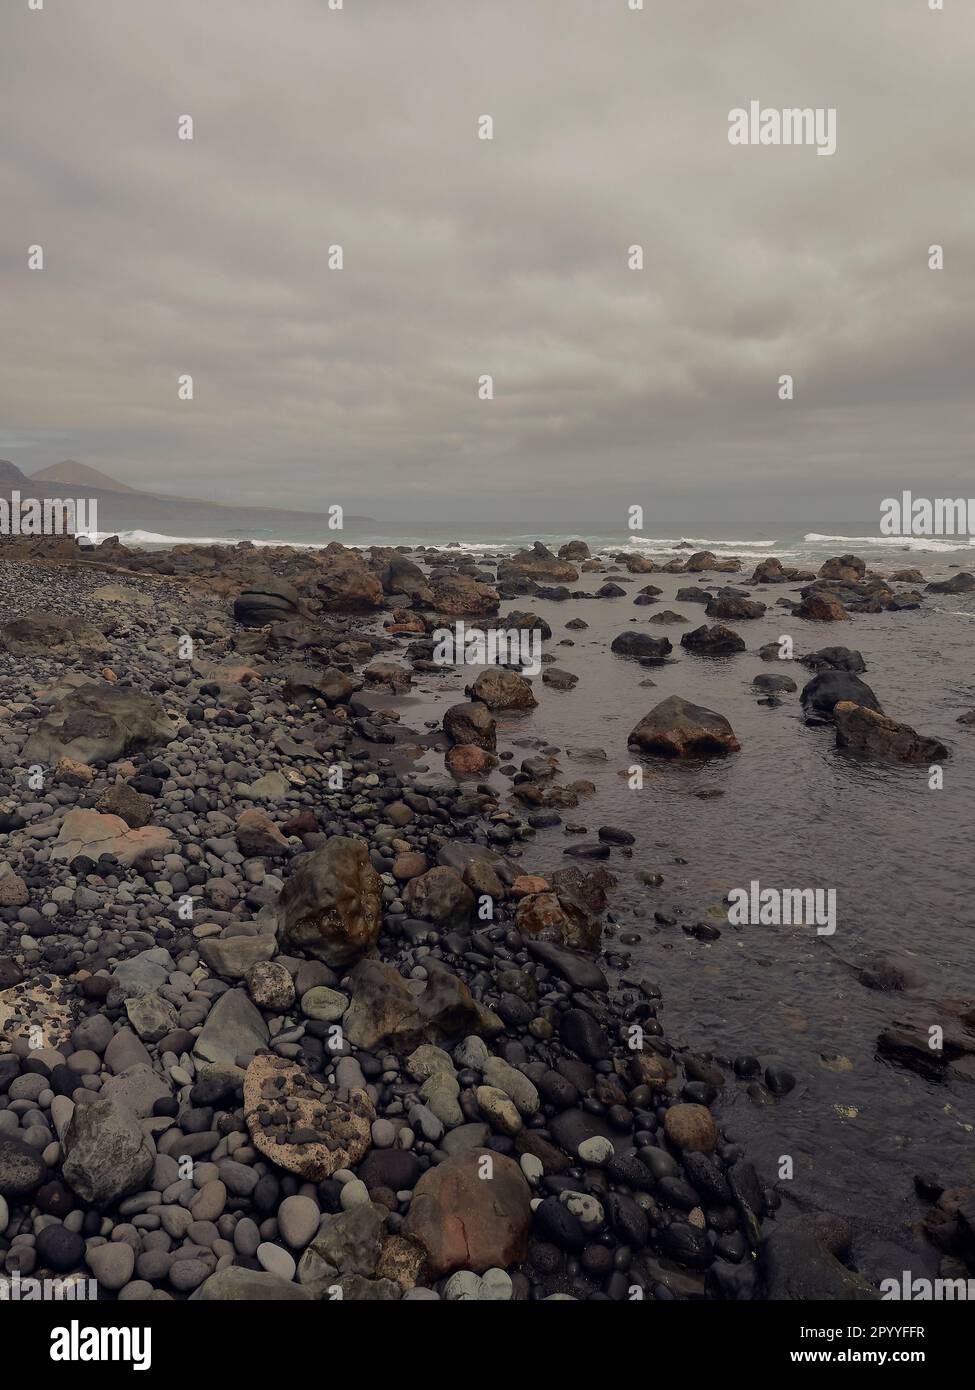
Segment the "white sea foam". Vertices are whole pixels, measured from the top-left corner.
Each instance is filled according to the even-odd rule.
[[[975,548],[975,538],[961,537],[957,539],[901,536],[849,536],[806,532],[801,542],[793,540],[781,546],[777,540],[719,539],[704,537],[650,537],[630,534],[617,540],[604,534],[588,538],[594,553],[605,557],[626,549],[651,556],[684,554],[680,547],[711,550],[718,558],[760,559],[771,552],[784,561],[796,560],[810,563],[820,555],[840,554],[850,551],[909,551],[941,555]],[[333,535],[316,540],[293,540],[283,537],[265,537],[172,535],[139,529],[98,533],[95,538],[99,542],[114,533],[125,546],[137,547],[188,545],[234,547],[246,539],[257,548],[285,546],[309,550],[321,549],[337,539],[350,548],[367,549],[374,545],[412,544],[450,553],[473,552],[489,557],[507,555],[530,546],[539,538],[555,552],[572,537],[566,535],[516,536],[503,540],[459,539],[424,538],[416,535],[349,540]]]
[[[777,540],[745,540],[733,539],[717,540],[709,538],[649,538],[632,535],[629,539],[630,545],[645,546],[673,547],[679,545],[691,545],[711,549],[718,547],[725,549],[730,547],[769,548],[777,544]]]
[[[829,544],[845,547],[876,547],[927,552],[949,552],[971,548],[975,542],[971,538],[961,537],[951,540],[928,537],[894,536],[857,536],[827,535],[816,533],[807,533],[803,539],[810,545],[819,546]]]
[[[279,539],[255,539],[243,537],[197,536],[173,536],[136,529],[127,531],[95,533],[95,540],[100,543],[112,535],[116,535],[121,544],[132,547],[151,545],[212,545],[235,546],[246,540],[256,547],[266,547],[287,546],[312,549],[323,548],[329,542],[302,542]]]

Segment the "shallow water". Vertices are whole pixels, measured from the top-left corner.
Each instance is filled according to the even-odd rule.
[[[915,1172],[934,1173],[947,1185],[975,1178],[975,1085],[934,1083],[876,1057],[877,1032],[905,1014],[938,1023],[937,999],[975,995],[974,872],[970,847],[975,789],[975,730],[955,722],[975,701],[971,654],[975,596],[930,595],[921,611],[856,616],[846,624],[801,621],[775,605],[779,596],[797,597],[795,585],[770,585],[753,593],[770,607],[763,619],[730,623],[749,649],[731,658],[701,658],[679,648],[680,635],[705,621],[703,605],[676,602],[679,586],[738,584],[742,576],[634,575],[625,598],[544,602],[524,597],[501,607],[536,610],[554,630],[544,649],[581,679],[573,692],[555,692],[535,678],[536,711],[499,717],[498,750],[513,748],[516,764],[537,750],[512,744],[517,737],[541,738],[560,748],[561,780],[591,779],[598,790],[562,817],[595,829],[613,823],[637,835],[631,859],[614,849],[608,865],[619,879],[610,904],[623,929],[639,931],[629,975],[654,979],[663,991],[663,1020],[671,1041],[720,1056],[757,1055],[763,1063],[793,1070],[799,1083],[789,1096],[756,1106],[744,1083],[730,1079],[719,1103],[720,1121],[772,1181],[784,1154],[793,1158],[795,1178],[777,1184],[785,1199],[854,1217],[857,1262],[876,1279],[933,1266],[937,1256],[908,1230],[923,1211],[912,1186]],[[782,634],[791,634],[798,654],[841,643],[864,653],[867,680],[888,714],[949,745],[943,790],[929,789],[927,768],[861,763],[836,752],[832,729],[805,727],[796,691],[775,708],[759,705],[749,682],[759,673],[790,673],[800,689],[812,673],[798,663],[764,662],[753,653]],[[627,750],[627,734],[653,705],[674,693],[726,715],[743,746],[740,754],[695,765],[637,758]],[[729,926],[723,896],[754,879],[772,887],[836,889],[838,927],[830,938],[807,926]],[[880,993],[863,986],[845,961],[890,949],[911,955],[926,984],[908,993]],[[411,696],[391,702],[413,728],[460,700],[478,668],[466,667],[444,676],[421,677]],[[612,637],[631,628],[671,638],[674,659],[654,670],[609,653]],[[581,839],[557,828],[541,831],[525,854],[526,867],[544,872],[570,863],[562,850]],[[720,939],[707,943],[652,920],[656,908],[687,922],[709,921],[721,929]],[[649,581],[664,591],[653,607],[633,607],[632,596]],[[621,773],[637,761],[647,770],[642,790],[631,790]],[[565,748],[600,745],[609,760],[572,759]],[[685,615],[686,625],[646,624],[667,607]],[[664,885],[652,889],[636,880],[639,869],[663,873]],[[565,632],[565,622],[579,616],[591,625],[585,632]],[[925,579],[948,574],[943,564],[928,562]],[[586,573],[577,585],[594,591],[603,579]],[[896,557],[879,571],[916,561]],[[702,789],[722,793],[712,800],[693,795]]]

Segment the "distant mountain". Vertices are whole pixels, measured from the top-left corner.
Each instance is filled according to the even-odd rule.
[[[76,460],[67,460],[44,468],[29,476],[11,462],[0,459],[0,497],[10,498],[12,491],[18,491],[23,499],[94,499],[98,505],[98,531],[110,533],[137,531],[186,538],[211,536],[234,539],[291,540],[315,544],[344,539],[342,531],[330,531],[328,513],[270,507],[243,506],[140,490]],[[373,517],[344,514],[344,530],[358,531],[374,522]]]
[[[9,461],[0,459],[0,489],[9,488],[18,488],[29,483],[29,478],[15,465]]]
[[[98,470],[74,460],[65,460],[40,470],[31,475],[32,479],[48,482],[60,482],[74,486],[81,486],[111,492],[133,494],[142,491],[121,482]]]

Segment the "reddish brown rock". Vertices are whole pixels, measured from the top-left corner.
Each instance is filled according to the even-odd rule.
[[[902,724],[872,709],[846,701],[840,701],[833,708],[837,748],[865,757],[913,763],[926,763],[937,762],[948,756],[948,748],[936,739],[920,735],[910,726]]]
[[[429,862],[424,854],[413,851],[408,851],[397,855],[392,866],[392,873],[398,881],[403,882],[417,877],[427,871],[429,867]]]
[[[457,1269],[467,1269],[480,1273],[490,1268],[507,1268],[526,1257],[531,1216],[530,1190],[518,1164],[506,1156],[481,1149],[473,1149],[429,1169],[417,1184],[402,1233],[425,1250],[430,1271],[436,1279]]]
[[[436,578],[431,583],[433,605],[438,613],[448,616],[483,616],[496,613],[500,603],[500,596],[494,588],[476,581],[466,575],[452,574]]]
[[[72,786],[79,787],[89,785],[94,779],[94,769],[87,764],[65,756],[57,762],[54,771],[55,780]]]
[[[813,591],[806,596],[795,611],[797,616],[811,620],[826,621],[837,621],[848,620],[848,615],[839,599],[828,593]]]
[[[468,703],[455,705],[448,708],[443,717],[443,729],[453,745],[473,745],[488,751],[493,751],[496,747],[496,722],[484,702],[472,701]]]
[[[549,892],[551,886],[548,880],[540,876],[522,874],[517,876],[510,885],[509,895],[514,898],[524,898],[530,895]]]
[[[381,580],[368,567],[358,551],[346,548],[334,541],[317,555],[317,559],[321,567],[317,585],[322,605],[327,611],[348,612],[376,609],[383,606],[384,596]]]
[[[664,1126],[667,1139],[684,1153],[713,1153],[718,1141],[718,1131],[710,1111],[703,1105],[682,1103],[671,1106],[665,1113]]]
[[[249,856],[272,855],[277,854],[288,847],[288,841],[266,813],[256,808],[243,811],[237,820],[236,837],[240,852]]]
[[[498,763],[497,757],[486,750],[471,744],[459,744],[450,748],[445,757],[446,766],[455,775],[461,777],[481,777],[487,775]]]
[[[819,578],[850,583],[860,583],[864,578],[866,568],[864,560],[850,553],[840,557],[833,557],[824,562],[819,571]]]

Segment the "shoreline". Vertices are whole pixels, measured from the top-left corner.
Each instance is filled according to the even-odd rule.
[[[504,669],[492,711],[462,706],[443,730],[409,729],[385,701],[431,670],[428,618],[498,624],[500,607],[615,578],[620,566],[532,551],[500,580],[461,554],[373,551],[372,564],[340,545],[313,558],[255,548],[131,552],[111,544],[82,559],[56,542],[33,547],[46,561],[5,568],[7,593],[28,590],[25,611],[48,606],[47,563],[72,576],[50,606],[67,621],[17,634],[3,666],[5,814],[0,1000],[48,976],[61,985],[24,1008],[25,1023],[44,1015],[60,1046],[0,1052],[2,1091],[28,1142],[0,1128],[0,1173],[16,1171],[1,1248],[36,1251],[32,1273],[66,1264],[126,1297],[324,1297],[336,1281],[350,1298],[610,1298],[785,1297],[874,1298],[879,1295],[845,1263],[850,1232],[826,1214],[775,1222],[778,1196],[715,1127],[723,1062],[670,1045],[658,1017],[660,993],[615,948],[612,887],[600,862],[628,848],[619,831],[576,846],[566,870],[532,875],[532,839],[553,808],[585,800],[585,778],[561,788],[541,754],[512,775],[517,809],[505,807],[489,780],[498,760],[494,713],[525,699],[520,675]],[[100,730],[95,699],[67,727],[77,741],[66,755],[58,728],[33,746],[45,774],[28,802],[17,757],[52,705],[80,708],[66,675],[81,673],[124,696],[111,727]],[[829,580],[818,597],[850,607],[879,602],[862,574]],[[242,1040],[284,1065],[285,1119],[273,1107],[276,1081],[228,1048]],[[686,554],[668,568],[632,555],[622,574],[739,574],[723,560],[686,570]],[[460,1193],[477,1213],[477,1249],[444,1248]],[[492,1155],[504,1216],[480,1203],[472,1166]],[[127,1179],[101,1170],[106,1133],[125,1134]],[[52,1218],[33,1241],[10,1246],[10,1223],[30,1237],[35,1215]],[[10,699],[25,670],[46,698]],[[349,1166],[332,1167],[327,1136],[342,1135]],[[137,723],[143,748],[112,747]],[[328,769],[343,765],[349,789],[330,786]],[[193,917],[181,922],[172,905],[189,895]],[[181,1155],[194,1158],[193,1178],[178,1176]],[[337,1023],[352,1041],[328,1051]],[[485,897],[496,915],[485,925],[476,915]],[[193,659],[177,656],[184,635],[193,637]],[[773,1095],[787,1077],[757,1078]],[[630,1047],[630,1027],[643,1027],[643,1047]],[[116,860],[91,857],[104,842]]]

